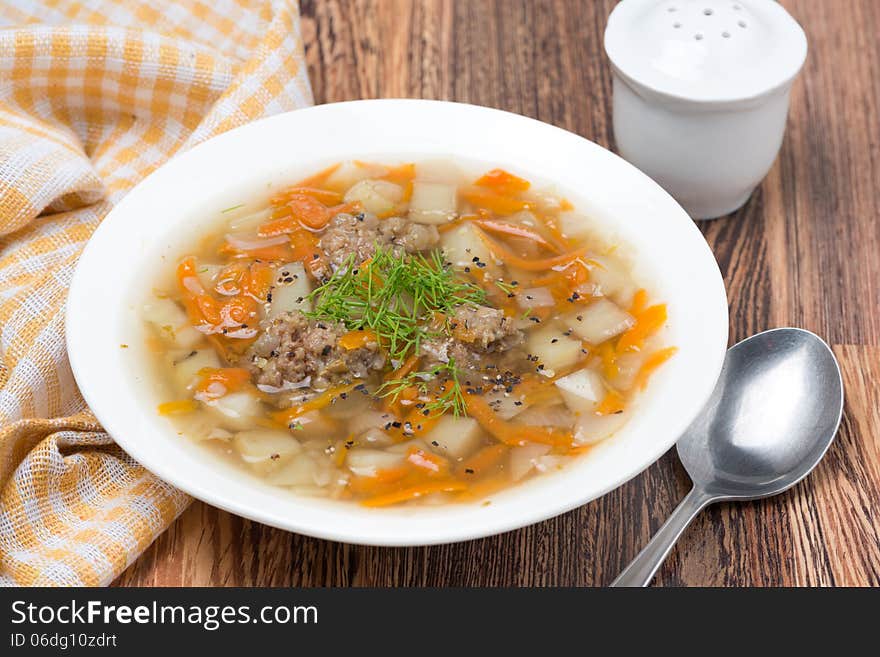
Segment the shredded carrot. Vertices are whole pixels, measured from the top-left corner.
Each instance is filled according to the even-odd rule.
[[[309,196],[327,206],[339,205],[343,200],[343,196],[338,192],[318,187],[302,186],[295,186],[283,192],[272,200],[273,205],[284,205],[291,197],[301,195]]]
[[[382,176],[380,178],[389,182],[404,186],[413,181],[416,174],[416,168],[414,163],[405,163],[391,168]]]
[[[465,396],[468,415],[472,417],[489,433],[502,442],[508,445],[519,445],[525,442],[537,442],[547,444],[564,446],[571,444],[572,437],[570,433],[541,426],[533,426],[509,423],[499,418],[485,399],[477,395],[469,395]]]
[[[557,251],[556,247],[544,238],[543,236],[531,229],[517,224],[494,220],[476,220],[473,222],[485,231],[496,234],[524,238],[536,243],[540,246],[552,251]]]
[[[317,173],[301,181],[295,186],[307,188],[322,187],[330,176],[341,166],[341,163],[336,163]]]
[[[351,383],[330,388],[313,398],[297,406],[287,409],[270,413],[270,417],[277,422],[287,425],[297,418],[306,413],[313,410],[319,410],[328,406],[339,396],[350,391],[358,385],[357,383]]]
[[[619,375],[619,367],[617,363],[617,358],[618,354],[611,341],[607,341],[595,348],[597,354],[601,360],[603,373],[604,377],[608,380],[613,380]]]
[[[319,229],[324,227],[330,220],[332,216],[328,207],[311,196],[302,194],[293,196],[286,202],[292,213],[293,217],[303,225],[313,229]]]
[[[481,232],[480,236],[492,253],[494,257],[508,265],[529,271],[543,271],[569,264],[582,256],[586,253],[586,246],[570,252],[552,257],[539,259],[529,259],[518,256]]]
[[[381,495],[376,496],[362,500],[362,504],[369,507],[378,507],[387,506],[411,500],[434,493],[441,492],[457,492],[467,489],[467,484],[463,482],[451,479],[439,481],[430,481]]]
[[[555,246],[558,251],[564,251],[571,248],[571,242],[562,232],[558,225],[556,218],[552,216],[534,212],[536,218],[545,231],[549,236],[549,241]]]
[[[665,304],[658,304],[647,308],[636,315],[636,324],[620,336],[617,345],[618,352],[641,349],[645,340],[665,324],[667,319],[667,310]]]
[[[388,381],[402,378],[412,371],[418,363],[421,357],[417,353],[413,353],[408,357],[403,362],[397,369],[389,373],[386,377],[386,381]]]
[[[198,399],[215,399],[240,389],[250,380],[250,373],[244,368],[204,368],[197,373],[201,377],[195,389]]]
[[[665,362],[677,352],[677,347],[667,347],[651,354],[645,361],[640,368],[635,379],[635,386],[641,389],[644,389],[651,375]]]
[[[608,390],[605,396],[595,409],[595,413],[602,415],[616,414],[624,410],[625,406],[625,401],[622,395],[615,390]]]
[[[449,467],[448,460],[440,456],[416,447],[413,447],[408,451],[406,459],[408,463],[417,468],[423,469],[432,474],[437,474],[448,471]]]
[[[340,337],[337,344],[342,348],[349,351],[361,348],[371,343],[376,343],[378,339],[375,333],[371,330],[355,330],[347,333]]]
[[[530,188],[530,182],[522,178],[516,176],[502,169],[494,169],[481,176],[475,183],[477,186],[489,188],[495,190],[498,194],[509,195],[526,191]]]
[[[194,411],[198,408],[197,402],[188,399],[186,400],[179,400],[162,403],[158,405],[157,410],[160,415],[168,415],[188,413]]]
[[[647,292],[643,289],[638,289],[634,295],[629,309],[629,313],[634,316],[638,316],[644,309],[647,303]]]
[[[219,255],[226,255],[239,258],[243,257],[271,261],[287,261],[291,259],[292,255],[290,247],[287,243],[276,244],[249,249],[241,249],[226,242],[218,249]]]
[[[476,453],[459,463],[456,467],[456,475],[462,477],[479,477],[485,474],[489,470],[498,465],[503,458],[509,453],[510,447],[505,444],[496,443],[482,448]]]

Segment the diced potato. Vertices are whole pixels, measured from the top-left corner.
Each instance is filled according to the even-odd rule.
[[[527,349],[530,354],[538,357],[538,363],[544,365],[544,371],[549,377],[554,372],[563,370],[576,364],[584,355],[580,341],[564,334],[560,329],[547,327],[534,330],[528,335],[527,344]]]
[[[267,472],[273,470],[277,467],[302,451],[301,444],[286,431],[267,429],[253,429],[237,433],[233,439],[233,444],[242,459],[260,472]]]
[[[507,420],[512,418],[528,408],[529,404],[525,399],[525,395],[521,393],[515,392],[507,393],[502,390],[490,392],[484,396],[489,405],[494,411],[496,416],[502,419]]]
[[[267,319],[273,319],[284,312],[296,310],[305,311],[311,311],[311,302],[307,297],[312,288],[310,281],[301,262],[296,262],[277,267],[275,275],[275,280],[271,292],[271,301],[268,306]],[[292,282],[285,282],[290,278]]]
[[[366,413],[372,413],[371,406],[373,399],[368,395],[356,391],[347,393],[344,398],[338,395],[331,404],[322,411],[331,418],[342,420],[348,420],[352,422],[357,418]]]
[[[281,464],[266,476],[266,481],[272,485],[285,486],[313,486],[315,483],[313,474],[317,468],[317,464],[315,460],[307,454],[301,453]]]
[[[593,444],[605,440],[621,428],[629,418],[629,413],[625,411],[617,414],[601,415],[590,413],[581,415],[577,420],[575,427],[574,441],[580,445]]]
[[[527,309],[545,307],[551,307],[555,305],[555,301],[550,291],[547,287],[524,288],[516,288],[516,301],[520,308]]]
[[[155,297],[144,307],[144,317],[154,328],[161,338],[183,349],[190,349],[202,341],[203,335],[190,325],[185,311],[172,299]]]
[[[309,440],[317,438],[325,438],[331,435],[334,431],[338,430],[338,426],[337,422],[322,412],[317,410],[313,410],[305,413],[296,418],[291,424],[295,437],[299,440]]]
[[[551,427],[569,429],[574,425],[575,415],[564,403],[558,388],[554,388],[559,394],[558,400],[552,399],[537,405],[533,405],[517,417],[517,422],[526,425]]]
[[[198,380],[198,372],[204,368],[217,368],[221,366],[219,358],[213,349],[201,349],[189,352],[172,360],[174,375],[179,391],[183,394],[191,390]]]
[[[645,349],[635,352],[628,352],[618,355],[615,361],[617,368],[617,374],[613,380],[614,386],[622,390],[629,390],[634,384],[639,371],[644,361],[647,354],[651,353],[651,349]]]
[[[525,196],[533,203],[537,205],[538,209],[544,212],[556,212],[560,210],[562,206],[562,199],[556,188],[551,186],[546,188],[538,189],[530,189]]]
[[[413,185],[412,195],[410,200],[409,219],[417,223],[428,224],[442,224],[451,220],[456,216],[457,198],[457,187],[448,184],[416,181]]]
[[[593,233],[590,220],[577,212],[565,211],[558,215],[559,226],[562,233],[567,237],[573,239],[582,239],[591,237]]]
[[[381,471],[401,466],[406,458],[404,454],[390,452],[378,449],[360,448],[349,449],[346,459],[346,465],[353,474],[360,476],[374,477]]]
[[[612,299],[621,306],[629,307],[636,291],[637,287],[625,265],[618,259],[607,256],[596,256],[591,258],[592,264],[590,270],[591,281],[598,287],[598,292]]]
[[[389,413],[376,410],[367,410],[351,418],[348,427],[349,431],[356,437],[371,429],[384,429],[390,422],[395,421],[395,417]]]
[[[570,457],[552,454],[547,454],[537,458],[535,464],[536,470],[542,473],[561,469]]]
[[[415,449],[428,450],[427,444],[420,439],[415,438],[402,442],[398,442],[386,448],[385,452],[394,453],[400,455],[407,455],[411,450]]]
[[[446,159],[434,159],[416,163],[415,172],[415,177],[417,181],[421,181],[451,184],[455,185],[461,180],[462,176],[461,170],[453,161]]]
[[[247,391],[237,391],[210,401],[205,402],[206,407],[213,411],[223,426],[234,429],[245,429],[253,425],[256,419],[261,413],[261,406],[259,400],[251,393]]]
[[[387,214],[394,211],[404,194],[404,190],[400,186],[390,182],[381,180],[368,180],[359,181],[347,191],[343,199],[347,202],[360,202],[366,211],[379,215]]]
[[[493,259],[491,253],[474,226],[468,222],[464,222],[459,226],[455,227],[442,235],[441,243],[445,256],[454,267],[461,268],[474,265],[473,258],[477,257],[481,262],[492,263]]]
[[[510,452],[508,467],[508,474],[512,481],[517,481],[523,478],[536,466],[538,458],[548,453],[552,449],[550,445],[538,443],[526,443],[521,446],[513,447]]]
[[[635,321],[631,315],[623,310],[613,302],[604,298],[600,298],[567,317],[567,323],[574,333],[591,344],[597,345],[622,333],[634,325]]]
[[[358,439],[358,443],[375,447],[381,447],[393,445],[394,441],[390,435],[385,431],[374,426],[361,433]]]
[[[457,459],[465,457],[477,449],[483,440],[483,433],[477,421],[469,417],[455,417],[451,415],[445,415],[438,419],[435,425],[425,434],[424,439],[434,450]]]
[[[190,439],[197,441],[214,440],[227,440],[232,437],[232,434],[217,426],[217,421],[213,414],[198,410],[197,411],[174,417],[174,424],[180,433]]]
[[[381,177],[387,173],[387,167],[376,164],[347,161],[341,164],[327,179],[325,183],[325,187],[343,193],[357,183],[366,179]]]
[[[588,368],[584,368],[559,379],[554,383],[559,389],[566,404],[572,411],[579,414],[588,413],[594,410],[595,406],[604,398],[606,391],[603,381],[598,373]]]

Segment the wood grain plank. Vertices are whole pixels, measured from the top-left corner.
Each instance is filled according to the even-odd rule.
[[[760,502],[712,507],[695,522],[657,576],[657,585],[875,585],[880,583],[880,540],[874,515],[880,504],[880,192],[880,2],[855,0],[845,3],[790,0],[782,2],[806,28],[811,49],[803,74],[794,87],[787,135],[778,160],[749,203],[732,217],[699,224],[719,262],[728,289],[732,341],[773,326],[802,325],[836,343],[846,382],[847,406],[841,433],[815,474],[784,496]],[[375,97],[417,97],[455,100],[497,107],[547,121],[613,148],[610,77],[602,46],[603,25],[615,1],[549,0],[303,0],[302,7],[307,60],[317,101],[326,102]],[[120,585],[397,586],[599,585],[609,583],[650,537],[688,489],[689,481],[671,452],[635,479],[585,507],[529,528],[478,541],[426,548],[393,549],[350,546],[289,534],[196,503],[116,582]]]

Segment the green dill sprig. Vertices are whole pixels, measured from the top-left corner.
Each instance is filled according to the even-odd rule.
[[[466,401],[460,379],[461,372],[455,364],[455,360],[450,358],[449,362],[438,365],[430,370],[410,373],[403,377],[385,382],[378,390],[376,394],[381,397],[389,397],[395,403],[404,390],[412,386],[416,386],[422,396],[433,395],[433,399],[422,406],[422,410],[428,415],[440,415],[452,411],[455,417],[467,415]],[[439,394],[432,393],[431,383],[439,390]]]
[[[513,283],[507,283],[503,281],[499,280],[495,280],[494,284],[506,294],[510,297],[515,296],[517,284]]]
[[[486,294],[481,288],[460,279],[444,260],[439,250],[433,251],[429,256],[400,254],[391,249],[377,246],[374,256],[363,263],[357,264],[353,255],[324,283],[313,291],[308,298],[313,302],[313,310],[304,314],[314,319],[342,322],[348,330],[372,330],[393,359],[403,359],[418,350],[421,341],[431,333],[430,324],[435,320],[435,313],[449,313],[462,304],[480,304],[485,302]]]

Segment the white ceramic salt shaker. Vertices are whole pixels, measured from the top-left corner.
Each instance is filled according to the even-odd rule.
[[[784,136],[791,86],[806,59],[807,41],[801,26],[774,0],[622,0],[610,15],[605,34],[605,47],[613,68],[613,123],[619,153],[661,184],[695,219],[707,219],[729,214],[743,205],[770,169]]]

